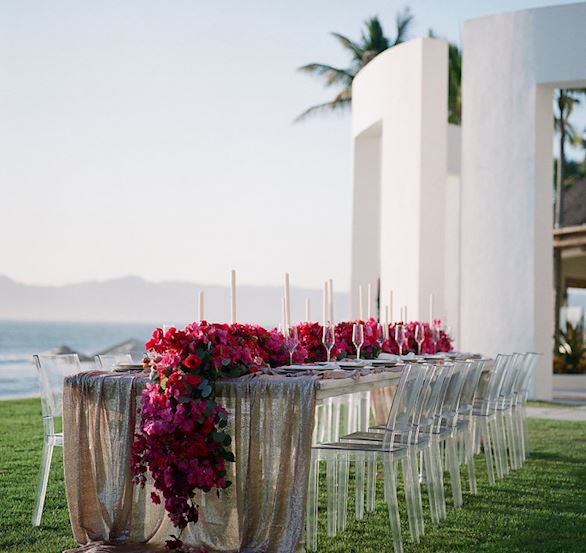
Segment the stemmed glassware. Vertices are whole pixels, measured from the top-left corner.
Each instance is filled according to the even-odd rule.
[[[323,328],[323,336],[322,340],[325,348],[327,352],[327,362],[330,362],[331,351],[335,343],[335,327],[333,323],[327,322]]]
[[[432,340],[434,344],[434,350],[436,354],[437,352],[440,339],[440,334],[441,326],[436,322],[435,321],[432,325],[431,330],[431,334]]]
[[[394,335],[394,337],[397,344],[399,348],[399,354],[401,357],[402,353],[402,348],[405,341],[405,326],[402,324],[396,324],[394,330],[395,337]]]
[[[380,348],[380,349],[382,353],[382,348],[386,338],[385,335],[383,326],[381,323],[377,323],[376,328],[376,338]]]
[[[364,328],[362,323],[355,323],[353,326],[353,331],[352,336],[353,344],[355,345],[357,353],[357,360],[361,359],[360,358],[360,350],[364,342]]]
[[[286,348],[289,353],[290,357],[290,365],[294,364],[293,363],[293,355],[296,348],[299,342],[298,337],[297,326],[292,326],[285,329],[283,333],[285,340],[285,344]]]
[[[418,323],[415,327],[414,333],[414,337],[416,342],[418,346],[418,355],[421,355],[421,350],[422,344],[425,338],[425,330],[423,325]]]

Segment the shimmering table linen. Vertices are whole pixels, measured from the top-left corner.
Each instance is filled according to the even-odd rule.
[[[186,529],[182,536],[183,542],[195,546],[204,545],[211,553],[254,552],[289,553],[303,550],[302,537],[315,410],[317,375],[292,377],[269,375],[223,380],[218,387],[218,396],[230,413],[228,430],[232,436],[236,463],[230,463],[228,478],[234,483],[218,497],[213,493],[199,495],[200,521]],[[64,385],[63,409],[65,486],[74,539],[83,547],[77,551],[134,553],[163,550],[162,545],[174,530],[161,505],[153,505],[150,500],[151,485],[143,489],[132,485],[130,470],[131,443],[139,421],[137,411],[141,393],[148,381],[145,375],[122,374],[91,371],[66,378]]]

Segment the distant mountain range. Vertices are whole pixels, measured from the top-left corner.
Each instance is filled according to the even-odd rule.
[[[212,322],[224,322],[229,320],[229,288],[221,286],[192,284],[185,282],[150,282],[138,277],[132,276],[99,282],[85,282],[77,284],[58,286],[41,286],[22,284],[0,274],[0,319],[47,321],[124,322],[168,324],[177,324],[194,321],[197,317],[197,299],[200,289],[205,291],[205,318]],[[278,287],[240,285],[237,289],[237,317],[239,321],[273,325],[280,322],[282,289]],[[295,323],[305,319],[305,298],[310,298],[313,320],[320,320],[322,316],[322,292],[318,290],[292,287],[291,291],[292,319]],[[335,293],[335,318],[339,320],[348,317],[348,293]]]

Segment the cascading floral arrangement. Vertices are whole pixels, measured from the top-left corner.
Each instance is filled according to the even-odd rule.
[[[405,330],[405,342],[402,347],[402,354],[410,353],[433,354],[441,352],[448,352],[452,350],[452,343],[449,334],[441,328],[441,321],[435,319],[434,326],[437,330],[433,330],[427,322],[412,322],[404,324]],[[399,347],[395,340],[395,328],[396,324],[389,325],[389,338],[383,344],[382,351],[386,353],[399,354]],[[417,343],[415,339],[415,328],[422,325],[424,329],[424,339],[421,345],[421,350],[419,353]],[[436,331],[436,336],[433,335]]]
[[[356,355],[356,348],[353,342],[353,328],[355,323],[361,323],[363,326],[363,343],[361,347],[360,355],[361,359],[375,359],[381,352],[381,347],[377,337],[377,328],[378,322],[372,317],[366,321],[360,321],[342,322],[336,325],[336,345],[339,350],[338,359],[341,359]]]
[[[141,422],[132,447],[132,471],[135,484],[145,486],[150,471],[155,489],[150,500],[159,505],[162,496],[165,510],[179,533],[166,542],[167,548],[180,551],[183,546],[181,535],[187,524],[197,522],[199,514],[195,496],[197,490],[208,491],[225,489],[232,483],[227,479],[226,463],[235,461],[230,447],[231,438],[227,432],[228,414],[225,408],[217,403],[215,383],[221,378],[241,376],[259,371],[264,366],[277,367],[289,364],[289,356],[283,335],[276,329],[268,330],[258,325],[228,324],[211,324],[203,322],[189,324],[182,330],[171,328],[164,332],[158,327],[145,347],[150,353],[151,377],[141,397]],[[326,352],[322,343],[323,327],[318,323],[303,323],[298,326],[299,343],[293,355],[293,363],[325,361]],[[356,354],[352,338],[353,322],[340,322],[335,329],[335,345],[332,351],[332,359],[342,359]],[[381,350],[377,337],[377,321],[373,318],[361,322],[364,326],[364,342],[360,357],[375,358]],[[402,351],[415,351],[414,329],[417,323],[410,323],[407,327],[407,342]],[[394,326],[390,326],[389,339],[383,344],[382,351],[399,353],[394,338]],[[424,353],[436,352],[429,325],[425,325]],[[449,336],[441,331],[436,351],[448,351],[452,348]]]

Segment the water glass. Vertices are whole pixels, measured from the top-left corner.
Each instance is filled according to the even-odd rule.
[[[425,338],[425,330],[423,325],[418,323],[415,327],[414,333],[414,337],[416,342],[418,346],[418,353],[420,356],[421,352],[421,347],[423,342]]]
[[[434,349],[435,353],[437,353],[441,335],[441,327],[439,323],[435,322],[434,322],[431,328],[431,337],[434,344]]]
[[[335,327],[333,323],[327,322],[323,328],[323,336],[322,340],[325,348],[327,352],[327,362],[330,362],[331,351],[335,343]]]
[[[394,337],[397,344],[399,348],[399,354],[401,357],[402,353],[402,348],[405,341],[405,326],[402,324],[396,324],[394,330],[395,337],[394,335]]]
[[[352,336],[353,344],[355,345],[357,353],[357,360],[361,359],[360,358],[360,350],[364,342],[364,328],[362,323],[355,323],[353,326],[353,332]]]
[[[294,364],[293,363],[293,355],[296,348],[299,342],[298,337],[297,326],[293,326],[286,328],[283,333],[285,340],[285,344],[286,348],[289,353],[290,357],[290,365]]]

